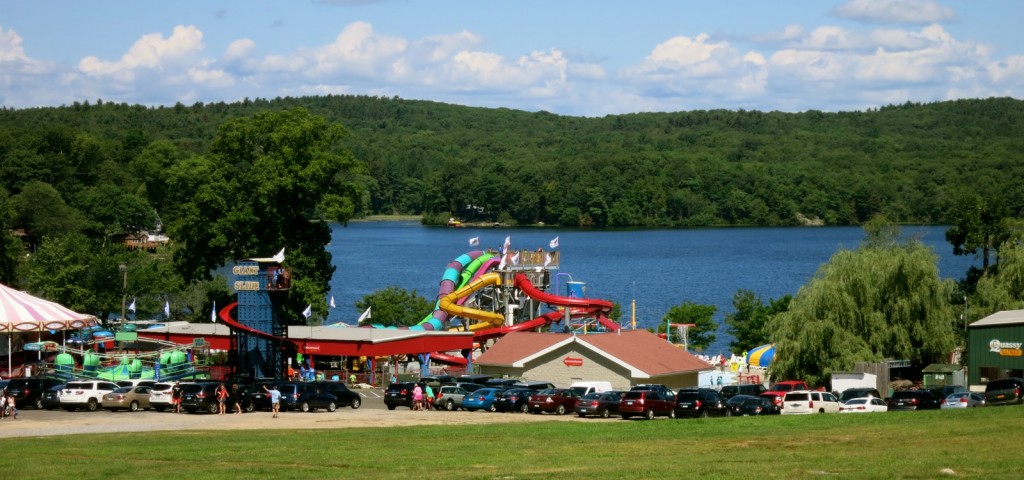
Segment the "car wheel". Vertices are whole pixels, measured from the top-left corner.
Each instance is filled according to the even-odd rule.
[[[310,405],[307,403],[309,402],[302,402],[300,408],[301,411],[304,412],[310,412],[311,410]]]
[[[528,405],[524,403],[519,409],[521,413],[529,413],[529,407]]]
[[[211,414],[215,414],[219,413],[219,405],[211,402],[212,403],[209,403],[207,408],[207,412]]]
[[[600,414],[601,418],[602,418],[606,419],[610,417],[610,412],[608,408],[605,408],[601,410]]]
[[[86,407],[88,411],[96,411],[98,407],[98,403],[96,399],[94,399],[90,398],[87,403]]]
[[[361,404],[361,400],[358,398],[356,398],[352,400],[351,407],[352,409],[356,409],[360,408]]]
[[[137,412],[139,408],[139,405],[137,401],[132,401],[129,406],[129,411],[133,412]]]
[[[250,401],[243,407],[244,412],[249,413],[253,412],[255,410],[255,406],[254,402]]]
[[[36,398],[33,404],[34,408],[34,409],[39,410],[43,408],[42,402],[42,398]]]
[[[497,411],[497,407],[493,404],[489,407],[488,411],[493,413]]]
[[[330,401],[327,405],[327,411],[330,412],[335,412],[337,408],[337,406],[334,401]]]
[[[647,420],[651,420],[655,418],[655,412],[651,409],[649,409],[645,411],[645,417]]]
[[[445,410],[449,411],[453,411],[455,409],[454,402],[453,400],[448,400],[445,404],[444,406]]]
[[[564,405],[560,404],[556,407],[556,411],[555,413],[559,415],[564,415],[566,411],[566,409]]]
[[[669,415],[668,415],[670,419],[676,419],[677,417],[676,413],[674,409],[672,409],[671,411],[670,409]]]

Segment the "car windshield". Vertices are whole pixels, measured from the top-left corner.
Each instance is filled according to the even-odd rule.
[[[538,395],[555,395],[558,393],[556,389],[545,389],[538,392]]]
[[[591,393],[583,396],[582,399],[592,400],[596,400],[601,398],[603,394],[597,393]]]
[[[861,405],[866,403],[868,399],[866,398],[856,398],[858,399],[853,399],[847,402],[846,401],[846,405]]]
[[[753,398],[748,398],[750,399],[745,399],[742,404],[742,405],[747,406],[754,406],[761,405],[761,401],[759,399]]]
[[[783,392],[787,392],[793,390],[793,385],[787,384],[776,384],[771,387],[770,390],[774,391]]]
[[[785,396],[785,401],[805,401],[809,400],[809,394],[805,393],[790,393]]]

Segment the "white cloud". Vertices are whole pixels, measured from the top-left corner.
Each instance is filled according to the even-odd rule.
[[[166,39],[159,33],[148,34],[139,39],[118,61],[105,61],[93,56],[88,56],[79,61],[79,71],[89,75],[110,75],[129,81],[134,78],[138,69],[154,69],[164,67],[179,67],[194,57],[203,47],[202,42],[203,34],[195,26],[179,26],[174,27],[172,34]]]
[[[666,97],[683,96],[692,98],[711,95],[721,98],[733,98],[764,93],[765,79],[765,58],[757,52],[740,53],[726,41],[717,42],[709,41],[709,35],[701,33],[695,37],[677,36],[657,45],[641,64],[623,70],[622,77],[627,83],[635,83],[638,87]]]
[[[407,50],[408,41],[402,38],[379,35],[375,34],[371,25],[364,22],[354,22],[343,29],[333,43],[305,52],[300,52],[300,55],[308,55],[313,65],[309,73],[314,75],[329,74],[340,72],[370,76],[386,71],[395,58]]]
[[[223,58],[226,61],[233,61],[241,59],[248,56],[248,55],[255,47],[255,42],[247,38],[236,40],[230,43],[225,51]]]
[[[932,0],[851,0],[844,4],[834,9],[833,13],[839,17],[857,21],[873,23],[896,23],[927,24],[955,20],[957,15],[951,8],[943,6]]]

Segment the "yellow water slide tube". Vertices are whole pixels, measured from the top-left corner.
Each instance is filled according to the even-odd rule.
[[[486,328],[504,325],[504,318],[503,314],[468,308],[460,305],[456,302],[461,298],[468,297],[480,289],[489,286],[501,286],[501,275],[497,273],[489,273],[483,275],[441,298],[439,302],[439,308],[450,315],[479,321],[468,326],[469,330],[473,331]]]

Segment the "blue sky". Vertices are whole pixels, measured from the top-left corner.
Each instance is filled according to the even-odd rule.
[[[466,1],[444,0],[154,1],[0,0],[0,106],[22,108],[98,100],[153,105],[328,94],[372,95],[583,116],[721,108],[770,111],[859,110],[896,103],[1001,96],[1024,98],[1024,1],[947,0],[634,1],[572,0]]]

